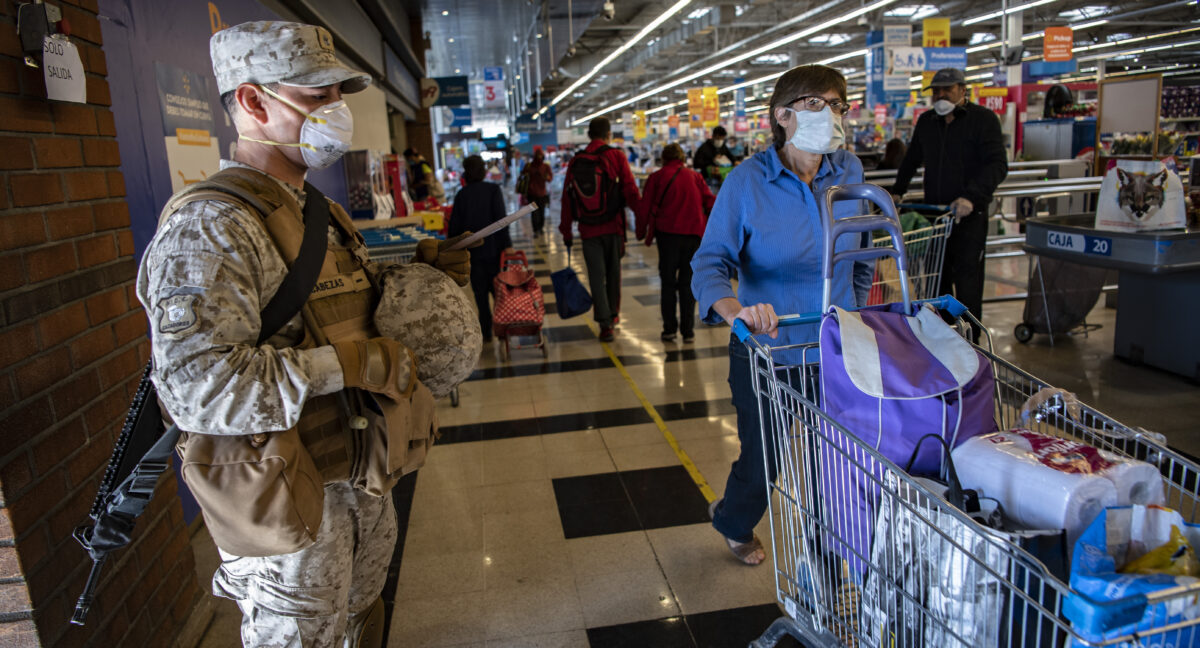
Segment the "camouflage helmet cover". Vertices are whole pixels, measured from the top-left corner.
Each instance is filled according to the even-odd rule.
[[[482,346],[482,336],[478,319],[470,299],[446,274],[426,264],[411,263],[392,266],[383,273],[380,280],[381,298],[374,316],[375,325],[381,335],[397,340],[413,351],[417,361],[418,379],[438,398],[449,395],[452,389],[465,380],[475,368]]]

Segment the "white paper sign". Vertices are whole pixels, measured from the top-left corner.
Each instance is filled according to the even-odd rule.
[[[43,70],[48,99],[81,103],[86,103],[86,84],[83,65],[76,46],[65,37],[47,36],[43,40]]]

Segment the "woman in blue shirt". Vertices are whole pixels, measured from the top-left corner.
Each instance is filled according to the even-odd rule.
[[[841,148],[844,142],[842,118],[848,108],[845,77],[838,71],[820,64],[793,67],[778,80],[769,103],[773,147],[746,160],[727,177],[717,197],[706,232],[692,262],[692,287],[704,320],[711,324],[742,319],[753,334],[770,336],[772,346],[816,342],[818,324],[778,328],[778,313],[807,313],[821,310],[823,239],[818,203],[828,186],[863,182],[862,166],[856,156]],[[768,507],[766,484],[776,478],[774,443],[767,446],[768,465],[764,465],[758,405],[754,396],[747,349],[731,335],[729,382],[737,415],[741,452],[728,477],[724,497],[710,506],[714,527],[723,535],[736,558],[754,566],[765,560],[764,548],[753,530]],[[855,306],[851,263],[840,263],[834,268],[831,303],[847,308]],[[834,218],[858,214],[858,202],[835,203]],[[858,241],[839,241],[838,249],[858,246]],[[731,281],[738,278],[736,292]]]

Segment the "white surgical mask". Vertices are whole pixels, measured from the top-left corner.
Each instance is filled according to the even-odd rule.
[[[796,130],[788,141],[799,150],[812,153],[821,154],[831,153],[844,144],[844,127],[840,116],[835,116],[829,106],[825,106],[821,111],[811,111],[786,108],[796,115]]]
[[[292,143],[253,139],[245,136],[238,138],[269,145],[299,147],[308,169],[320,170],[329,167],[349,150],[353,132],[353,118],[349,108],[342,99],[322,106],[310,113],[306,113],[292,102],[267,88],[259,86],[263,91],[284,103],[305,117],[305,121],[301,127],[298,142]]]
[[[945,116],[954,111],[955,104],[945,99],[939,99],[933,103],[933,110],[940,116]]]

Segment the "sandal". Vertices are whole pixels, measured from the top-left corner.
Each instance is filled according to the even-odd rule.
[[[722,536],[733,555],[741,562],[750,566],[755,566],[762,563],[765,559],[765,550],[759,538],[755,534],[749,542],[739,542],[727,537]],[[710,519],[714,519],[716,509],[722,500],[718,498],[709,504],[708,511]]]

